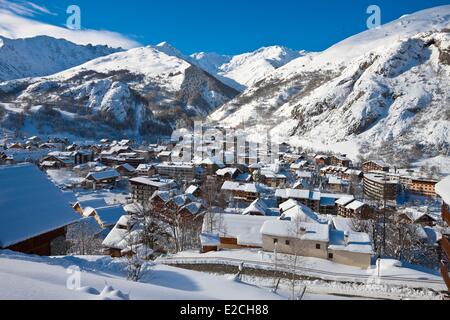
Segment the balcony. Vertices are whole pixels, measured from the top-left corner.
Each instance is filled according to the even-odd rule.
[[[447,287],[450,292],[450,282],[449,265],[443,261],[441,261],[440,269],[441,271],[442,276]]]
[[[450,226],[450,211],[448,205],[447,205],[444,203],[442,207],[442,217],[445,222]]]

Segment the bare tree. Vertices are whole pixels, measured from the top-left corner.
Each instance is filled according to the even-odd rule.
[[[79,255],[95,255],[102,254],[102,242],[98,235],[99,229],[96,225],[96,222],[91,219],[93,218],[87,218],[81,220],[75,224],[69,226],[68,228],[66,237],[68,245],[68,254]]]

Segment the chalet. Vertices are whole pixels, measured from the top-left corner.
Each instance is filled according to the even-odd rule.
[[[275,196],[279,205],[284,202],[290,199],[297,201],[302,204],[306,206],[316,212],[326,215],[326,214],[335,215],[337,214],[336,202],[337,200],[347,196],[346,194],[323,193],[316,191],[305,190],[297,189],[276,189]]]
[[[362,170],[364,173],[368,173],[374,171],[378,171],[389,172],[390,170],[390,166],[385,163],[384,162],[379,160],[374,160],[376,161],[368,161],[362,164]]]
[[[273,170],[270,168],[264,168],[259,171],[258,175],[260,176],[260,180],[262,183],[271,187],[277,188],[278,187],[282,187],[286,184],[287,180],[287,176],[285,174],[281,173],[277,170]],[[254,172],[254,180],[255,178],[256,172],[255,174]]]
[[[25,149],[25,146],[19,143],[14,143],[10,145],[9,145],[7,149],[10,150],[21,150]]]
[[[104,253],[114,258],[119,258],[124,256],[123,252],[130,247],[130,239],[132,236],[133,232],[137,232],[134,229],[135,224],[133,218],[127,215],[123,215],[105,239],[102,244],[104,248]]]
[[[138,178],[133,178],[129,180],[131,192],[133,197],[133,200],[139,203],[143,204],[147,203],[156,191],[167,191],[171,190],[174,186],[174,182],[171,180],[152,179],[145,177],[136,177]]]
[[[222,183],[226,181],[234,181],[242,172],[237,168],[233,168],[230,167],[226,168],[220,169],[216,171],[216,176],[220,178]]]
[[[365,203],[355,200],[353,200],[344,206],[340,206],[340,208],[338,208],[339,214],[340,216],[349,218],[368,219],[370,216],[370,209]]]
[[[355,200],[354,196],[346,196],[348,197],[343,197],[339,199],[335,202],[337,209],[337,215],[343,217],[347,217],[347,213],[346,206],[348,205]]]
[[[202,192],[201,188],[195,185],[191,185],[186,189],[185,194],[191,195],[196,197],[200,197],[202,196]]]
[[[89,217],[93,217],[102,229],[111,229],[114,227],[121,217],[127,214],[122,205],[116,205],[114,206],[109,206],[93,208],[88,207],[84,210],[83,215],[85,218]]]
[[[328,178],[327,185],[327,189],[332,192],[343,192],[347,191],[349,186],[349,182],[348,181],[333,175],[328,175],[327,180]]]
[[[114,169],[105,171],[97,172],[92,172],[87,175],[84,183],[87,187],[91,186],[95,189],[99,186],[115,186],[118,179],[120,178],[120,174]]]
[[[83,216],[85,211],[89,208],[94,208],[105,207],[108,205],[107,204],[103,198],[100,198],[96,199],[91,199],[82,201],[78,201],[74,203],[73,208],[76,212],[82,216]]]
[[[351,167],[352,163],[352,162],[348,157],[347,159],[347,155],[335,155],[331,157],[331,164],[332,166]]]
[[[356,181],[360,182],[364,175],[363,171],[355,169],[347,169],[346,171],[341,174],[341,178],[346,180],[353,181],[357,180]]]
[[[315,158],[315,164],[320,167],[320,166],[324,166],[332,164],[331,163],[331,158],[325,155],[317,155]]]
[[[127,163],[119,165],[115,168],[117,171],[122,176],[130,177],[135,175],[136,171],[136,169],[131,165]]]
[[[400,210],[398,217],[398,221],[402,223],[409,224],[419,224],[423,226],[428,226],[433,227],[436,223],[436,219],[427,212],[427,208],[405,208],[404,210]]]
[[[195,218],[200,217],[204,210],[205,209],[202,203],[198,202],[190,202],[183,206],[179,209],[179,214],[188,219],[191,220]]]
[[[290,199],[295,200],[310,208],[316,212],[320,212],[320,204],[321,196],[320,192],[311,191],[309,190],[287,189],[277,189],[275,193],[275,197],[276,197],[279,205],[284,202]]]
[[[260,197],[260,192],[256,184],[235,182],[225,181],[221,188],[221,191],[226,197],[235,199],[236,200],[242,200],[246,202],[252,202],[256,200]]]
[[[299,172],[298,171],[303,169],[308,166],[308,161],[304,160],[302,161],[296,162],[290,165],[290,171],[293,173]]]
[[[64,245],[67,226],[77,221],[79,217],[71,207],[62,193],[36,166],[29,164],[5,166],[0,167],[0,249],[7,249],[24,253],[46,256],[65,254]]]
[[[74,157],[74,161],[75,165],[84,164],[84,163],[93,162],[94,160],[94,152],[91,150],[79,150],[75,152]]]
[[[170,162],[171,160],[172,152],[170,151],[161,151],[157,156],[158,159],[162,162]]]
[[[217,170],[221,169],[225,167],[222,161],[216,157],[209,157],[205,159],[204,159],[197,163],[203,170],[204,175],[212,175],[216,174]]]
[[[45,169],[51,168],[52,169],[58,169],[70,166],[70,162],[66,160],[53,155],[48,155],[40,160],[40,166]]]
[[[261,199],[257,199],[249,206],[243,211],[243,215],[256,216],[265,216],[269,215],[270,211],[266,203]]]
[[[136,171],[137,175],[142,176],[146,176],[150,177],[156,174],[156,169],[154,165],[150,164],[140,164],[136,169]]]

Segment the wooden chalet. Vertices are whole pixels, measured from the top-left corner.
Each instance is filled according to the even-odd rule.
[[[67,226],[76,222],[79,218],[59,189],[36,166],[28,164],[5,166],[0,167],[0,215],[0,249],[6,249],[25,253],[45,256],[65,254],[65,238]]]

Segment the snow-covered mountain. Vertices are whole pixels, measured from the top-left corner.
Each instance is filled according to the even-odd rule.
[[[205,116],[237,95],[237,91],[225,85],[199,68],[181,59],[166,54],[152,47],[142,47],[123,52],[119,52],[92,60],[84,64],[50,76],[9,81],[0,84],[0,101],[4,103],[3,108],[7,111],[23,110],[41,128],[57,131],[63,130],[72,133],[95,136],[97,134],[128,135],[139,136],[171,134],[177,123],[181,121],[189,121],[191,117]],[[11,112],[7,112],[3,117],[3,122],[10,121]]]
[[[295,144],[355,154],[363,147],[389,154],[393,151],[406,157],[407,152],[413,159],[416,154],[435,156],[447,152],[450,144],[450,6],[442,6],[405,16],[378,29],[369,30],[341,42],[321,53],[298,58],[278,69],[212,114],[209,120],[231,127],[244,127],[250,132],[257,134],[258,130],[270,130],[275,137]]]
[[[241,91],[253,85],[275,70],[283,66],[293,60],[302,56],[301,53],[282,46],[270,46],[261,48],[253,52],[232,56],[220,55],[216,53],[196,53],[190,56],[192,62],[211,74],[219,76],[219,79],[225,82],[229,85]]]
[[[235,89],[242,92],[248,87],[253,85],[275,70],[283,66],[293,60],[308,54],[305,52],[298,52],[288,48],[280,46],[263,47],[253,52],[233,56],[231,55],[221,55],[213,52],[209,53],[203,52],[193,54],[189,56],[184,54],[166,41],[159,44],[151,47],[172,56],[177,57],[197,66],[210,74],[214,76],[222,82]]]
[[[119,51],[119,49],[113,49],[106,46],[78,45],[63,39],[57,39],[46,36],[40,36],[32,38],[20,39],[10,39],[0,36],[0,81],[13,80],[28,77],[33,77],[50,75],[79,65],[96,58],[114,53]]]

